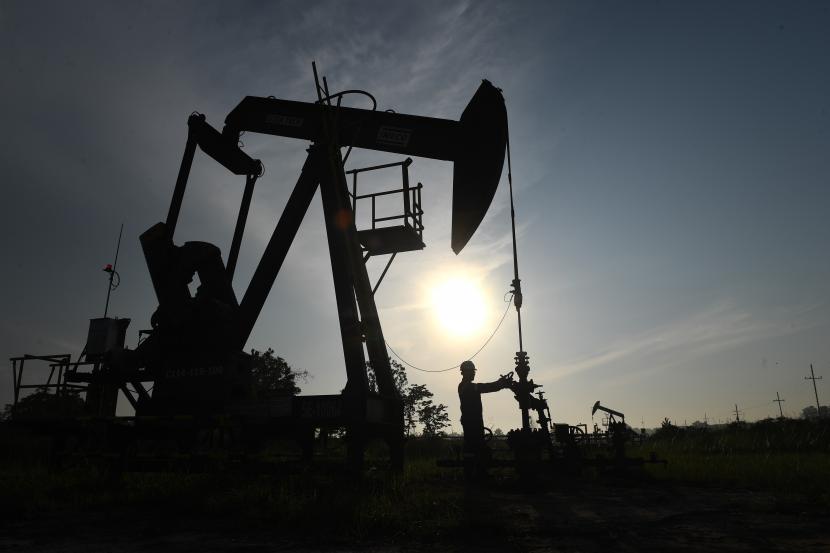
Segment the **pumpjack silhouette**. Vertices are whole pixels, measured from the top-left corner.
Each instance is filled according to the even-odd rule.
[[[232,419],[236,439],[255,441],[277,433],[296,436],[309,456],[315,428],[345,427],[350,461],[359,467],[367,441],[380,438],[388,443],[393,465],[403,464],[404,423],[401,399],[394,385],[374,293],[365,265],[370,257],[390,255],[383,276],[397,253],[424,249],[421,198],[423,185],[409,185],[411,159],[348,171],[343,167],[352,147],[453,162],[452,226],[451,247],[458,255],[478,228],[492,201],[502,173],[507,139],[507,116],[502,92],[484,79],[457,121],[376,110],[375,98],[361,90],[330,93],[324,77],[322,86],[314,67],[317,101],[306,102],[247,96],[227,116],[221,132],[210,125],[205,116],[194,112],[188,119],[187,142],[166,219],[141,234],[140,241],[159,305],[151,317],[151,327],[134,350],[124,346],[128,319],[93,319],[85,352],[76,364],[62,357],[56,391],[85,390],[87,415],[114,421],[119,390],[127,397],[137,413],[128,425],[113,423],[109,431],[133,436],[158,434],[173,419],[196,428],[210,427],[219,418]],[[251,360],[244,348],[317,189],[321,194],[347,380],[341,394],[258,399],[251,395]],[[297,181],[248,286],[239,300],[232,283],[255,187],[264,166],[241,149],[239,138],[244,131],[309,141],[307,155]],[[206,242],[175,243],[175,231],[197,148],[245,182],[236,223],[225,262],[220,247]],[[358,194],[358,178],[362,173],[400,167],[403,187],[378,193]],[[376,198],[396,193],[403,201],[403,214],[381,218],[375,211]],[[355,216],[358,205],[372,205],[371,228],[357,230]],[[353,93],[368,96],[375,105],[370,109],[341,106],[343,99]],[[377,392],[370,391],[365,370],[367,357],[377,377]],[[15,362],[15,391],[18,396],[24,360],[38,357],[26,356]],[[194,295],[187,286],[196,276],[200,284]]]

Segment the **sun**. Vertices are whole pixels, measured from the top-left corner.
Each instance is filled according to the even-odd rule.
[[[443,329],[456,336],[461,337],[469,336],[479,330],[483,326],[486,310],[486,303],[481,287],[475,282],[465,277],[453,277],[441,281],[431,289],[431,301],[433,310],[438,321]]]

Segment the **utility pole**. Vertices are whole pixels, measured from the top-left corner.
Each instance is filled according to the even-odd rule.
[[[776,400],[772,400],[778,403],[780,414],[780,418],[784,418],[782,407],[781,403],[785,401],[786,400],[781,399],[779,393],[780,392],[776,392],[777,398]]]
[[[735,410],[736,422],[741,422],[739,416],[739,412],[737,404],[735,404]]]
[[[821,417],[820,405],[817,392],[816,380],[819,380],[823,378],[822,376],[816,377],[814,373],[813,366],[814,365],[810,364],[811,373],[811,377],[804,377],[805,380],[812,380],[813,382],[814,389],[816,401],[817,411],[817,417]]]

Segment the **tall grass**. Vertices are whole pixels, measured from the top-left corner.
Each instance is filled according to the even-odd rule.
[[[654,466],[649,470],[655,477],[687,482],[768,490],[783,494],[800,494],[825,504],[830,504],[830,421],[786,420],[770,420],[749,424],[734,424],[719,428],[691,429],[673,427],[659,430],[653,438],[634,450],[642,456],[653,450],[669,462],[667,467]]]
[[[407,465],[401,474],[382,467],[383,451],[369,449],[366,470],[359,474],[346,472],[343,464],[279,465],[269,473],[251,473],[241,469],[195,474],[185,472],[125,473],[117,482],[91,462],[81,462],[68,469],[57,471],[48,469],[48,443],[40,438],[15,432],[3,433],[0,427],[0,514],[5,520],[26,519],[48,513],[104,511],[127,518],[135,516],[174,520],[187,517],[204,522],[217,518],[265,528],[309,540],[309,535],[323,542],[364,540],[385,537],[430,537],[466,524],[465,511],[477,512],[465,495],[462,472],[437,468],[435,460],[453,456],[451,440],[412,439],[407,444]],[[824,505],[830,505],[830,421],[764,421],[756,424],[699,430],[668,428],[640,446],[632,447],[628,454],[647,456],[651,450],[669,461],[668,466],[649,466],[648,471],[658,479],[769,490],[785,495],[791,493],[804,495]]]
[[[19,457],[7,457],[0,465],[0,515],[6,519],[30,519],[48,513],[105,511],[128,517],[137,514],[149,518],[189,517],[194,520],[233,519],[246,525],[281,531],[287,536],[313,537],[325,542],[396,536],[433,535],[458,524],[463,502],[463,486],[452,485],[457,475],[440,470],[435,463],[436,456],[445,446],[439,441],[414,440],[408,443],[406,470],[400,473],[376,467],[375,451],[369,451],[366,470],[359,474],[347,472],[342,464],[315,464],[305,467],[295,465],[266,474],[235,471],[195,474],[182,472],[126,473],[115,483],[108,474],[92,464],[81,463],[61,471],[50,470],[43,458],[21,464]],[[43,444],[38,442],[31,454],[43,452]]]

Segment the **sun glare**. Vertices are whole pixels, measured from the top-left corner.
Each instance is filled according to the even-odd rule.
[[[457,336],[467,336],[480,329],[484,321],[486,303],[481,288],[474,282],[468,279],[459,277],[445,280],[437,284],[432,290],[431,297],[432,305],[435,315],[443,329]]]

